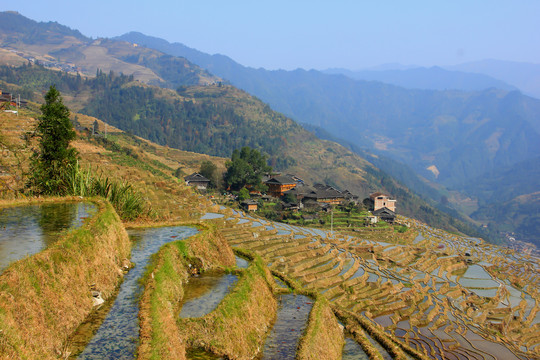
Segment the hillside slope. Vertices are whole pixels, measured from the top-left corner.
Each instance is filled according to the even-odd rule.
[[[43,64],[48,67],[65,70],[91,76],[95,75],[98,69],[107,73],[111,71],[135,76],[134,78],[151,84],[175,88],[181,85],[209,84],[221,80],[186,60],[185,58],[167,55],[155,50],[140,47],[126,42],[103,39],[93,40],[84,36],[77,31],[56,23],[46,23],[33,21],[17,13],[11,12],[0,12],[0,46],[17,53],[20,57]]]
[[[208,55],[177,43],[173,44],[138,33],[129,33],[118,38],[178,56],[185,56],[197,64],[267,102],[275,109],[301,122],[322,127],[333,135],[406,163],[421,175],[445,185],[454,185],[477,177],[498,167],[511,165],[531,158],[540,152],[540,101],[530,98],[519,93],[493,89],[475,92],[412,90],[375,82],[356,81],[341,75],[330,75],[315,71],[296,70],[292,71],[270,71],[245,67],[222,55]]]
[[[345,69],[329,69],[322,71],[327,74],[341,74],[356,80],[377,81],[402,87],[412,89],[448,90],[479,91],[491,88],[496,88],[509,91],[518,90],[515,86],[510,85],[502,81],[486,75],[457,71],[446,70],[440,67],[435,66],[430,68],[422,67],[409,69],[395,70],[369,70],[353,71]]]
[[[35,83],[36,99],[48,84],[54,83],[64,92],[67,104],[74,103],[85,113],[99,118],[128,132],[147,138],[160,144],[185,150],[203,152],[210,155],[229,156],[233,149],[247,145],[257,148],[267,154],[271,165],[281,171],[294,173],[311,183],[320,182],[346,189],[363,197],[374,191],[387,191],[398,199],[400,213],[452,230],[458,230],[477,235],[476,229],[433,208],[405,187],[361,157],[334,142],[321,140],[290,119],[271,110],[266,104],[242,91],[231,86],[221,85],[184,87],[177,92],[171,90],[149,86],[136,81],[132,77],[101,74],[95,78],[84,80],[77,77],[35,66],[25,66],[17,68],[0,67],[0,81],[17,83],[10,86],[28,89]]]

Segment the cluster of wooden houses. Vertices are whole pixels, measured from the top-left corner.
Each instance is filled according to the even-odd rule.
[[[28,101],[22,100],[21,101],[20,96],[13,96],[13,94],[3,91],[0,88],[0,110],[16,112],[16,111],[10,109],[13,108],[19,108],[22,106],[26,106],[27,102]]]
[[[268,176],[262,181],[269,187],[266,195],[256,194],[267,200],[274,198],[280,199],[286,197],[295,199],[295,202],[285,202],[284,207],[291,210],[302,209],[312,209],[327,211],[331,210],[332,206],[349,203],[359,204],[359,197],[348,190],[341,191],[329,185],[317,184],[310,186],[306,185],[304,181],[296,176],[288,174],[289,175],[276,175]],[[393,224],[396,214],[396,200],[383,193],[377,192],[372,194],[367,198],[362,201],[365,206],[366,204],[372,215],[367,218],[370,223],[377,223],[380,219]],[[200,190],[205,190],[208,186],[210,180],[198,173],[195,173],[185,177],[186,185],[192,186]],[[246,211],[257,211],[258,202],[250,199],[243,202],[242,205]]]

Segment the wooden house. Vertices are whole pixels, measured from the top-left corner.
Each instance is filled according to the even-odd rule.
[[[385,207],[384,207],[377,210],[373,211],[373,215],[379,219],[387,222],[392,224],[395,220],[396,215],[395,212]]]
[[[257,202],[250,199],[249,199],[242,202],[241,205],[245,211],[257,211],[258,207],[258,203]]]
[[[275,176],[266,181],[265,183],[268,187],[268,194],[274,197],[278,198],[284,195],[285,192],[294,188],[297,186],[297,181],[290,176],[284,175],[286,176],[281,175]]]
[[[194,173],[190,175],[185,177],[184,178],[185,182],[187,186],[191,186],[195,187],[199,190],[206,190],[210,182],[210,180],[206,178],[202,175],[198,173]]]
[[[345,201],[345,197],[343,193],[333,187],[319,184],[315,184],[313,190],[303,196],[306,201],[312,200],[318,203],[335,204],[340,204]]]

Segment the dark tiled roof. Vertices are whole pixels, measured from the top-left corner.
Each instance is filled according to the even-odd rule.
[[[385,196],[390,198],[390,195],[380,192],[376,192],[370,195],[371,200],[372,199],[374,199],[379,196]]]
[[[384,207],[374,211],[373,210],[373,215],[378,216],[383,215],[383,214],[391,216],[395,216],[395,212],[385,207]]]
[[[184,176],[184,180],[190,182],[194,181],[199,182],[209,182],[211,181],[198,173],[194,173],[185,177]]]
[[[296,187],[290,190],[284,192],[284,194],[303,195],[309,194],[309,193],[314,191],[314,189],[308,186],[296,186]]]
[[[295,181],[292,177],[288,176],[278,175],[280,176],[275,176],[265,182],[267,184],[274,184],[283,185],[292,184],[296,184],[296,179]]]
[[[310,198],[321,199],[342,198],[344,198],[344,195],[339,191],[332,187],[328,186],[329,187],[321,188],[316,188],[311,191],[305,195],[305,197]]]
[[[346,197],[344,198],[351,199],[357,199],[360,197],[352,193],[348,190],[346,190],[343,192],[341,193]]]

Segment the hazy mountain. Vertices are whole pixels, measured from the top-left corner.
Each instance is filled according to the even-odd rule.
[[[405,65],[398,63],[385,63],[383,64],[369,67],[361,69],[359,70],[362,71],[377,71],[396,70],[406,70],[418,68],[421,66],[413,65]]]
[[[540,64],[495,60],[485,60],[466,63],[453,66],[446,66],[447,69],[487,75],[501,80],[518,88],[524,93],[534,97],[540,99]]]
[[[518,89],[506,83],[486,75],[456,71],[451,71],[438,67],[424,68],[426,67],[418,67],[418,68],[395,70],[382,70],[378,71],[370,70],[354,71],[336,68],[322,71],[327,74],[342,74],[354,79],[370,81],[378,81],[399,86],[406,88],[415,89],[450,90],[477,91],[492,88],[496,88],[510,91]]]
[[[15,12],[0,12],[0,46],[4,48],[14,50],[26,59],[38,62],[48,67],[81,73],[87,75],[94,76],[98,69],[104,72],[112,71],[132,75],[137,79],[150,84],[175,88],[181,85],[210,84],[221,80],[183,58],[169,55],[153,49],[138,47],[130,43],[105,39],[99,39],[93,40],[84,36],[78,31],[56,23],[35,22]]]
[[[488,225],[488,229],[494,234],[501,232],[513,233],[518,240],[534,243],[538,247],[540,247],[540,240],[538,236],[540,232],[540,215],[538,211],[540,207],[540,191],[532,193],[518,196],[507,201],[502,201],[483,205],[475,212],[470,216]]]
[[[147,85],[133,80],[133,76],[98,73],[96,77],[86,79],[34,65],[25,65],[20,67],[0,66],[0,83],[9,88],[27,89],[29,98],[39,100],[49,84],[56,84],[69,106],[74,105],[83,113],[94,116],[128,132],[173,148],[229,157],[233,149],[247,145],[259,149],[269,156],[269,162],[277,170],[298,175],[309,183],[322,182],[357,194],[362,198],[377,190],[391,193],[399,199],[399,212],[443,228],[479,235],[477,228],[445,214],[432,207],[404,186],[369,162],[337,143],[320,139],[292,120],[274,111],[260,100],[230,85],[217,84],[211,85],[183,86],[176,91]]]
[[[322,127],[334,136],[406,163],[423,176],[447,185],[457,184],[467,179],[473,179],[499,166],[507,166],[536,156],[540,150],[540,102],[516,92],[489,89],[477,92],[418,90],[407,89],[377,82],[357,81],[342,75],[331,75],[312,70],[272,71],[244,67],[225,56],[204,54],[177,43],[173,44],[138,33],[129,33],[118,38],[157,49],[173,55],[184,56],[206,69],[267,102],[274,108],[301,122]]]
[[[95,40],[78,39],[70,35],[63,37],[53,31],[49,34],[56,37],[52,45],[45,42],[38,48],[12,35],[10,46],[23,53],[30,50],[46,59],[53,54],[59,63],[70,61],[76,67],[107,65],[115,67],[114,71],[127,73],[148,83],[178,89],[177,97],[163,92],[164,99],[124,85],[101,98],[91,93],[96,102],[87,104],[87,111],[111,121],[122,120],[127,130],[147,136],[158,142],[202,152],[229,151],[234,144],[240,146],[250,141],[270,154],[286,144],[310,144],[306,137],[276,138],[272,146],[272,136],[259,136],[282,126],[269,120],[275,116],[266,117],[258,131],[248,119],[267,112],[274,114],[268,106],[241,106],[236,97],[224,92],[218,78],[178,55],[190,56],[191,60],[250,92],[297,120],[320,126],[333,135],[355,145],[354,149],[366,148],[377,155],[373,160],[388,159],[378,163],[406,179],[407,168],[396,165],[395,159],[402,161],[424,177],[449,185],[476,178],[499,167],[508,166],[536,157],[540,151],[540,135],[534,130],[539,128],[540,102],[519,93],[493,89],[476,92],[412,90],[377,82],[357,81],[342,75],[330,75],[315,71],[269,71],[244,67],[221,55],[208,55],[178,44],[170,44],[162,40],[132,33],[128,42],[103,39]],[[323,146],[318,150],[305,152],[305,159],[315,160],[314,153],[319,154],[319,161],[312,162],[311,172],[327,181],[336,181],[335,172],[340,174],[337,184],[353,184],[342,174],[359,174],[370,181],[354,184],[364,192],[385,184],[396,184],[390,192],[404,199],[409,198],[406,191],[389,176],[371,165],[361,171],[345,162],[341,170],[342,159],[336,158],[321,168],[320,158],[331,159]],[[275,157],[283,162],[279,166],[299,172],[296,146],[288,155]],[[416,211],[429,215],[418,201],[407,201],[410,215]],[[180,100],[184,101],[187,94],[194,106],[187,104],[177,109]],[[209,119],[225,116],[216,128]],[[102,114],[103,104],[108,104],[107,109],[122,112]],[[421,188],[423,182],[420,178],[408,177]],[[193,89],[184,85],[205,84],[210,86]],[[236,128],[237,116],[241,116],[242,129]],[[346,157],[354,155],[340,151],[334,152]],[[178,117],[181,121],[173,126],[173,118]],[[437,192],[429,196],[439,200]],[[26,30],[21,28],[21,39]]]
[[[508,201],[518,196],[532,193],[540,191],[540,157],[536,157],[513,165],[508,167],[502,167],[488,173],[481,177],[460,186],[462,188],[471,195],[481,199],[481,205],[491,203]],[[499,190],[504,188],[504,192]]]

